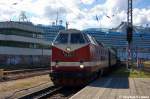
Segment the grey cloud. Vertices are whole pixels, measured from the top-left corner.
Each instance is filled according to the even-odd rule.
[[[51,6],[47,6],[46,8],[45,6],[45,11],[44,16],[45,16],[51,19],[55,19],[57,15],[57,11],[59,15],[59,17],[61,17],[67,13],[66,9],[63,7],[58,7],[54,8]]]

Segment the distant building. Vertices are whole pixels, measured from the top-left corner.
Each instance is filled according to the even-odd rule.
[[[41,29],[29,22],[18,22],[8,21],[6,22],[0,22],[0,67],[5,66],[21,66],[17,68],[19,68],[22,66],[26,66],[28,69],[28,67],[33,68],[33,66],[39,66],[39,67],[43,65],[49,65],[51,52],[50,49],[50,42],[49,42],[42,40],[42,38],[43,30]]]
[[[52,42],[60,30],[64,30],[66,28],[64,26],[60,25],[40,25],[42,24],[38,25],[37,26],[42,29],[44,33],[43,32],[43,36],[44,40]]]
[[[127,25],[126,22],[122,22],[119,26],[113,29],[109,29],[95,28],[91,28],[83,30],[84,32],[89,34],[95,37],[98,41],[103,43],[105,46],[110,47],[116,48],[118,53],[118,57],[122,58],[120,59],[122,60],[126,60],[127,56],[126,50],[127,52],[127,46],[128,44],[126,40],[126,29]],[[134,26],[133,38],[132,47],[132,51],[134,59],[136,59],[138,54],[139,59],[140,58],[143,58],[147,60],[150,60],[150,28],[147,27],[143,28],[145,27]]]

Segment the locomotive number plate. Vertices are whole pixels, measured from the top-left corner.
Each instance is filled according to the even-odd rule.
[[[76,55],[73,53],[63,53],[64,55],[64,57],[74,57]]]

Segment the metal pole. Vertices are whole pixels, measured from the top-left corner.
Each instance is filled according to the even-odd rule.
[[[139,67],[138,56],[138,47],[136,47],[136,57],[137,69]]]
[[[127,61],[127,65],[126,63],[127,66],[127,69],[130,69],[132,64],[133,64],[132,61],[131,53],[132,55],[131,50],[132,35],[133,26],[132,23],[132,0],[128,0],[128,7],[127,16],[127,20],[128,24],[126,25],[128,25],[127,32],[127,36],[128,40],[127,38],[128,42],[128,46],[127,51],[128,55],[127,59],[128,57]],[[131,35],[128,35],[128,33],[131,33]],[[131,37],[128,37],[129,36]]]
[[[128,43],[128,69],[132,68],[131,67],[131,58],[132,60],[131,55],[131,43]]]
[[[59,14],[57,9],[56,21],[56,27],[58,24],[58,14]]]
[[[129,54],[128,56],[129,52],[128,54],[129,47],[128,49],[129,46],[127,44],[126,53],[127,57],[126,58],[126,67],[128,70],[128,58]]]

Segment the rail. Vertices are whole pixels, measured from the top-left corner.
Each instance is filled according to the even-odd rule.
[[[7,71],[1,70],[0,73],[0,81],[8,81],[13,80],[22,79],[30,77],[38,76],[48,74],[50,73],[50,70],[47,68],[39,68],[35,69],[29,69],[17,70]]]
[[[28,69],[16,70],[11,70],[3,71],[4,73],[4,75],[11,74],[13,74],[25,72],[29,72],[41,70],[48,70],[48,68],[38,68],[34,69]]]
[[[51,86],[51,87],[46,88],[42,90],[40,90],[31,94],[18,98],[20,99],[44,99],[49,96],[52,95],[53,95],[61,89],[62,87]]]

